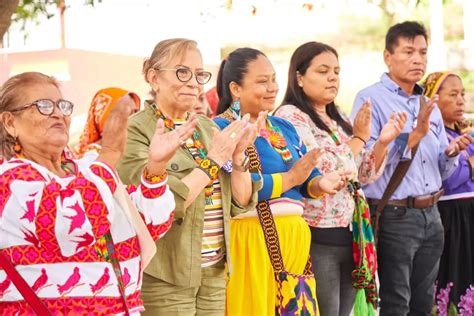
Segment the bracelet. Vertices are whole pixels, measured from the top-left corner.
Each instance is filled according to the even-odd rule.
[[[218,173],[220,169],[219,165],[213,160],[209,158],[205,158],[201,160],[199,164],[198,169],[202,170],[210,179],[211,181],[215,181],[218,177]]]
[[[316,176],[318,177],[314,177],[308,184],[308,195],[313,199],[319,199],[325,196],[326,194],[326,193],[322,191],[319,193],[315,194],[311,192],[311,188],[313,184],[313,182],[317,180],[322,178],[322,176]]]
[[[364,146],[366,146],[367,142],[362,138],[360,136],[354,135],[352,136],[353,140],[354,138],[358,139],[364,143]]]
[[[249,170],[250,166],[250,160],[248,156],[246,154],[245,157],[241,165],[236,164],[232,164],[232,169],[241,172],[246,172]]]
[[[161,175],[157,175],[149,174],[147,167],[145,167],[143,172],[143,176],[146,181],[153,183],[157,183],[161,182],[167,178],[168,174],[166,171],[162,174]]]

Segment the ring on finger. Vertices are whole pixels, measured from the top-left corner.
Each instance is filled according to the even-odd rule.
[[[236,132],[232,132],[229,137],[231,138],[229,139],[234,139],[236,137],[237,133]]]

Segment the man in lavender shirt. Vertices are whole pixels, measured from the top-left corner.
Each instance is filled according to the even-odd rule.
[[[422,89],[417,83],[423,76],[426,70],[427,58],[427,34],[423,26],[415,22],[404,22],[391,27],[387,33],[384,54],[384,60],[388,68],[388,73],[384,73],[379,82],[360,91],[356,97],[352,112],[352,118],[369,98],[372,107],[371,134],[366,146],[370,148],[377,139],[381,129],[388,120],[392,112],[405,111],[408,115],[407,122],[400,136],[390,145],[385,169],[382,176],[375,182],[364,187],[364,191],[374,212],[398,163],[403,160],[413,159],[411,166],[387,205],[383,210],[379,223],[378,256],[380,287],[380,315],[425,315],[432,310],[434,295],[434,284],[438,271],[439,261],[443,248],[443,229],[436,203],[440,195],[442,180],[447,178],[458,164],[458,153],[473,140],[468,135],[457,138],[448,144],[440,112],[436,105],[437,95],[425,104],[420,102]],[[417,154],[412,158],[411,149],[419,144]]]

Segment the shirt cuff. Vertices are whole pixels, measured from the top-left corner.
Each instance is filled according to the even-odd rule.
[[[272,199],[280,197],[282,193],[282,177],[281,173],[275,173],[271,175],[273,182],[273,184],[271,196],[270,198]]]
[[[141,180],[141,190],[144,197],[148,199],[152,199],[157,198],[163,195],[163,194],[166,190],[166,185],[168,177],[169,176],[165,176],[162,180],[157,182],[153,182],[146,180],[142,173]]]

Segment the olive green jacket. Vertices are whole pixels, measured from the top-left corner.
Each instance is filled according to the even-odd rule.
[[[150,275],[172,284],[183,286],[195,287],[201,285],[201,257],[202,235],[204,219],[205,200],[204,191],[199,194],[192,204],[185,209],[184,203],[188,196],[189,188],[180,180],[193,170],[197,165],[193,158],[187,150],[180,148],[167,164],[168,184],[175,197],[176,208],[172,227],[162,238],[157,241],[157,252],[145,272]],[[153,109],[146,102],[145,109],[130,118],[128,128],[128,135],[125,153],[118,167],[119,174],[123,182],[127,184],[139,184],[142,171],[147,162],[150,142],[155,131],[157,119]],[[235,202],[231,197],[231,186],[230,175],[221,169],[219,173],[219,178],[221,186],[224,218],[224,226],[225,248],[229,249],[230,233],[230,217],[255,209],[257,201],[257,192],[262,186],[261,180],[252,183],[253,195],[251,201],[248,206],[244,207]],[[203,143],[208,149],[212,134],[212,127],[216,126],[214,122],[203,116],[198,116],[198,128]],[[231,269],[229,252],[226,250],[229,274]]]

